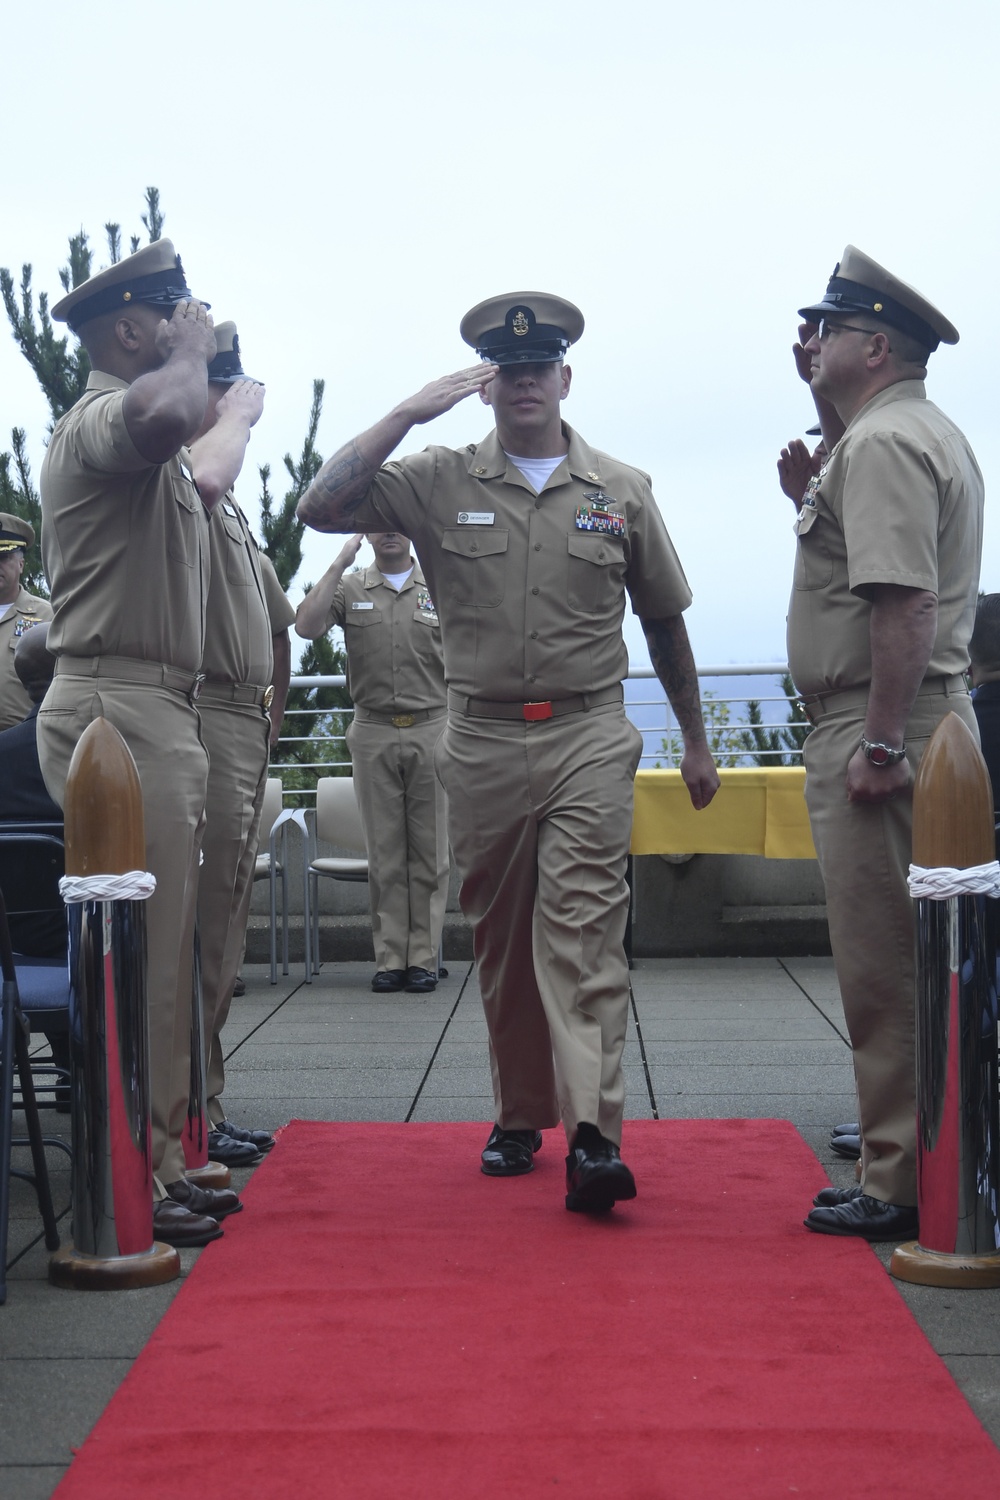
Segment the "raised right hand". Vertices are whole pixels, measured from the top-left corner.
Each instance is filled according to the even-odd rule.
[[[402,410],[411,424],[423,424],[448,411],[462,400],[485,387],[496,377],[499,366],[481,363],[431,382],[402,405]]]
[[[802,439],[793,439],[781,452],[777,465],[780,488],[799,508],[810,479],[819,472],[826,454],[825,448],[820,444],[812,455]]]
[[[805,383],[810,384],[812,379],[811,357],[804,347],[818,331],[818,323],[803,322],[798,328],[799,341],[791,347],[798,374]]]
[[[178,355],[193,358],[204,358],[206,365],[215,357],[216,343],[212,317],[205,305],[199,302],[190,300],[177,303],[169,320],[163,319],[158,326],[156,334],[156,347],[165,362]]]
[[[337,565],[341,566],[345,569],[353,563],[365,539],[364,533],[358,533],[347,539],[336,560]]]

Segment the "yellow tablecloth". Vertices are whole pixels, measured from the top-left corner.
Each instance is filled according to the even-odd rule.
[[[721,787],[707,810],[694,811],[678,770],[639,770],[635,782],[635,803],[631,847],[632,854],[681,853],[757,854],[772,858],[816,858],[804,797],[805,770],[801,767],[778,767],[767,769],[720,769]]]

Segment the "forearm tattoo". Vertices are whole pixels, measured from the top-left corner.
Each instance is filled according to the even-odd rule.
[[[299,503],[298,517],[316,530],[350,529],[344,524],[363,502],[366,492],[377,469],[362,457],[356,442],[352,440],[324,464]]]
[[[696,669],[682,617],[642,622],[653,668],[665,691],[685,740],[691,742],[706,740]]]

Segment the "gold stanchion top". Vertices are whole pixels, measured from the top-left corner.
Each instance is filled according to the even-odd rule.
[[[78,876],[116,875],[146,868],[146,860],[142,794],[137,768],[125,740],[114,726],[100,716],[87,727],[76,746],[67,775],[64,809],[66,875]]]
[[[913,863],[923,868],[969,868],[989,863],[995,859],[993,796],[989,773],[972,730],[952,711],[940,722],[929,742],[918,769],[913,790]]]

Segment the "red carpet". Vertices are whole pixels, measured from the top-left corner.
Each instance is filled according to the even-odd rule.
[[[890,1500],[1000,1493],[1000,1458],[868,1247],[808,1234],[800,1221],[824,1175],[800,1136],[784,1121],[629,1122],[624,1153],[637,1175],[640,1197],[599,1221],[564,1211],[560,1133],[548,1132],[532,1176],[497,1182],[477,1172],[484,1125],[329,1125],[293,1122],[245,1191],[246,1209],[206,1251],[57,1491],[58,1500],[315,1500],[432,1500],[523,1500],[562,1495],[568,1500],[798,1496]]]

